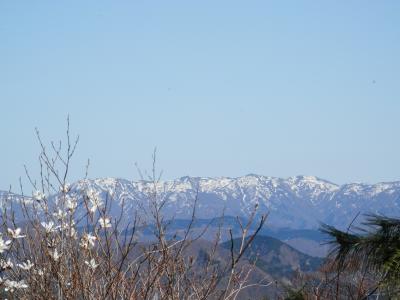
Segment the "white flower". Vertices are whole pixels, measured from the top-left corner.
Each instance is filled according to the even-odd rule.
[[[11,269],[13,268],[13,264],[9,258],[7,261],[6,261],[2,259],[0,261],[0,270],[3,271],[8,270],[6,269]]]
[[[95,213],[97,209],[101,208],[103,204],[103,202],[100,198],[96,198],[94,199],[90,199],[91,207],[89,208],[90,212]]]
[[[75,226],[75,221],[72,219],[68,221],[63,223],[61,226],[58,226],[63,230],[67,230]]]
[[[33,198],[38,201],[44,200],[46,196],[45,195],[45,194],[40,191],[36,191],[34,192],[33,193]]]
[[[96,236],[95,236],[90,233],[86,234],[86,232],[82,237],[81,242],[80,244],[82,248],[87,249],[94,247],[96,239],[97,239]]]
[[[71,227],[68,231],[69,237],[74,238],[72,239],[77,239],[78,237],[77,232],[74,227]]]
[[[64,193],[68,193],[70,190],[70,185],[71,184],[67,183],[61,186],[60,187],[60,192]]]
[[[54,213],[53,214],[54,217],[61,221],[62,220],[66,218],[67,214],[68,213],[63,212],[61,209],[58,209],[58,211]]]
[[[21,228],[17,228],[14,230],[10,228],[7,229],[9,234],[10,234],[13,239],[25,238],[24,237],[26,236],[24,235],[20,235],[21,231]]]
[[[3,240],[3,239],[0,235],[0,253],[2,253],[10,248],[11,240]]]
[[[86,194],[90,202],[91,206],[89,209],[89,211],[93,213],[103,205],[103,202],[99,195],[100,194],[92,189],[91,189],[87,191]]]
[[[46,243],[48,248],[52,249],[56,247],[57,245],[58,244],[56,239],[54,238],[48,238],[50,239],[46,239]]]
[[[70,197],[68,196],[66,199],[66,200],[65,204],[68,211],[73,212],[74,212],[77,207],[77,202],[76,198]]]
[[[99,223],[102,228],[108,228],[112,227],[112,225],[109,218],[105,217],[100,217],[99,219]]]
[[[62,255],[58,253],[57,249],[55,249],[53,253],[51,252],[50,251],[50,255],[55,262],[57,262],[61,256]]]
[[[98,265],[95,260],[92,258],[89,262],[87,261],[84,262],[87,266],[93,270],[94,270],[98,267],[99,263]]]
[[[41,224],[45,229],[46,233],[50,233],[56,231],[59,227],[60,226],[55,226],[54,222],[51,221],[47,223],[45,222],[41,222]]]
[[[18,267],[22,269],[27,271],[31,269],[34,265],[30,260],[27,260],[27,261],[21,264],[17,264]]]
[[[9,292],[13,293],[15,289],[24,289],[28,288],[28,286],[25,282],[24,280],[18,281],[14,281],[6,280],[4,283],[6,287],[5,288],[4,290],[7,292],[9,291]]]
[[[63,226],[60,226],[61,230],[66,231],[68,236],[72,238],[77,239],[77,232],[74,227],[75,225],[75,221],[73,220],[68,221],[70,222],[66,222],[61,225]]]
[[[38,275],[41,276],[43,276],[46,269],[37,269],[35,270],[34,268],[33,272]]]

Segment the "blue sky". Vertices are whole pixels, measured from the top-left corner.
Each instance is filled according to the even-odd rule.
[[[73,164],[70,181],[83,177],[86,159],[91,158],[90,177],[138,178],[134,162],[145,168],[150,167],[152,149],[158,147],[158,165],[167,179],[188,175],[197,176],[239,176],[252,173],[284,177],[301,174],[315,175],[335,182],[364,181],[369,182],[399,180],[400,154],[400,83],[400,1],[234,1],[0,1],[0,93],[1,115],[0,190],[16,184],[25,163],[34,174],[38,170],[37,159],[40,150],[35,139],[34,128],[38,127],[46,141],[60,138],[64,133],[66,116],[70,114],[72,131],[81,138]]]

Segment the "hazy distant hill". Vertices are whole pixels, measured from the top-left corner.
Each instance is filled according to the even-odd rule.
[[[317,270],[323,261],[322,259],[309,256],[300,252],[277,239],[265,236],[258,236],[253,241],[240,262],[240,268],[251,268],[252,270],[249,280],[254,283],[259,282],[270,283],[268,287],[259,287],[255,286],[250,289],[245,289],[241,294],[240,299],[264,299],[264,295],[273,297],[278,292],[283,292],[283,286],[287,284],[294,275],[295,271],[308,272],[312,272]],[[201,271],[201,266],[207,262],[213,247],[213,243],[206,240],[198,240],[184,251],[184,255],[195,257],[196,265]],[[228,241],[219,245],[212,259],[212,266],[220,266],[222,271],[224,266],[230,265],[231,261],[231,251],[230,253],[231,242]],[[237,251],[240,243],[240,239],[234,239],[234,250]],[[226,278],[230,274],[225,274]]]
[[[245,257],[250,260],[255,262],[256,266],[265,272],[271,275],[275,278],[281,279],[285,277],[289,279],[293,274],[294,271],[309,272],[316,271],[323,261],[322,259],[310,256],[300,252],[292,247],[284,243],[277,239],[271,237],[259,235],[253,241],[246,253]],[[237,252],[240,244],[240,239],[234,239],[234,248]],[[227,241],[221,245],[228,250],[231,246],[231,242]]]
[[[271,226],[266,225],[261,230],[259,234],[280,240],[291,246],[299,251],[303,252],[312,256],[325,257],[329,249],[327,245],[323,245],[327,237],[318,230],[314,229],[269,228]],[[212,240],[215,238],[217,231],[221,231],[221,238],[223,242],[230,239],[229,230],[232,230],[233,236],[238,237],[241,233],[240,226],[235,217],[227,216],[223,218],[201,219],[197,219],[191,224],[192,235],[195,236],[202,234],[202,238],[208,240]],[[168,236],[178,236],[183,237],[190,221],[186,219],[175,219],[171,221],[168,221],[167,232]],[[148,225],[147,227],[140,230],[143,240],[148,240],[154,237],[153,233],[154,229],[152,225]],[[255,230],[257,223],[254,223],[251,229]],[[242,224],[246,222],[246,219],[241,219]],[[203,230],[207,227],[207,231]]]

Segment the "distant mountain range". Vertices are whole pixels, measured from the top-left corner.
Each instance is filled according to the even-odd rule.
[[[175,180],[160,182],[157,186],[157,200],[167,200],[163,212],[166,217],[181,219],[189,219],[192,214],[192,208],[197,196],[196,214],[197,218],[209,219],[221,216],[238,216],[246,219],[257,204],[259,213],[270,213],[266,225],[270,228],[317,229],[321,222],[345,229],[352,221],[357,214],[376,213],[392,216],[400,216],[400,182],[389,182],[373,184],[354,183],[339,185],[330,182],[313,176],[297,176],[284,179],[250,174],[246,176],[235,178],[222,177],[218,178],[183,177]],[[87,189],[92,189],[98,192],[105,198],[109,192],[113,195],[113,211],[117,213],[119,205],[123,202],[127,211],[125,216],[133,216],[136,209],[141,209],[147,205],[149,200],[149,191],[153,186],[151,182],[143,181],[131,181],[123,179],[110,178],[81,180],[72,185],[72,190],[80,193]],[[0,192],[0,197],[7,195],[7,192]],[[363,220],[361,215],[354,224]]]
[[[176,220],[170,226],[169,234],[174,235],[174,231],[183,232],[192,215],[194,202],[196,205],[196,221],[192,229],[198,233],[211,224],[205,238],[209,240],[214,239],[220,217],[224,215],[223,221],[226,234],[231,227],[235,238],[240,235],[238,224],[234,217],[247,219],[257,204],[259,214],[269,213],[265,227],[260,234],[276,238],[309,255],[322,257],[327,254],[328,246],[322,244],[326,238],[318,230],[321,222],[344,229],[358,216],[353,224],[356,225],[363,221],[363,214],[376,213],[396,217],[400,217],[400,182],[389,182],[373,184],[353,183],[340,185],[312,176],[297,176],[284,179],[251,174],[246,176],[235,178],[222,177],[218,178],[183,177],[175,180],[159,182],[156,187],[156,197],[158,201],[165,201],[162,214],[167,218]],[[136,211],[142,212],[141,218],[148,213],[149,199],[153,197],[154,186],[152,182],[144,181],[133,181],[112,178],[86,179],[71,184],[71,191],[79,195],[90,189],[98,193],[104,200],[111,204],[111,214],[118,217],[123,203],[125,211],[124,216],[126,223],[131,222]],[[0,191],[0,200],[7,197],[13,200],[21,199],[19,195]],[[152,237],[148,230],[142,230],[142,236],[145,241]],[[16,214],[17,220],[19,215],[17,210]]]
[[[313,229],[318,228],[321,222],[341,228],[346,228],[358,214],[375,213],[396,216],[400,216],[400,182],[391,182],[372,184],[354,183],[339,185],[330,182],[313,176],[298,176],[285,179],[255,175],[251,174],[243,177],[233,178],[224,177],[216,178],[183,177],[175,180],[161,182],[157,185],[158,197],[167,200],[164,210],[165,216],[183,219],[191,218],[194,201],[197,195],[197,204],[196,217],[209,219],[221,216],[223,211],[225,216],[237,216],[247,219],[256,204],[260,213],[269,213],[267,225],[272,228]],[[147,203],[149,197],[148,190],[152,187],[152,183],[144,181],[138,181],[134,182],[122,179],[106,178],[105,179],[83,180],[74,184],[72,188],[79,191],[90,188],[100,192],[104,195],[110,190],[115,200],[120,203],[124,200],[126,207],[132,212]],[[361,215],[354,224],[363,220]]]
[[[257,267],[276,278],[281,279],[285,277],[288,279],[293,275],[293,271],[297,270],[303,272],[312,272],[317,270],[321,265],[323,261],[322,259],[310,256],[298,251],[277,239],[270,237],[261,235],[256,237],[251,244],[249,248],[245,253],[245,257],[250,261],[255,261]],[[233,241],[235,250],[238,251],[241,239],[234,239]],[[231,241],[228,241],[220,245],[226,249],[230,249],[231,245]]]

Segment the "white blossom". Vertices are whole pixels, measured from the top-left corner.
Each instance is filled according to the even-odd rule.
[[[36,274],[40,276],[43,276],[45,272],[46,269],[42,269],[38,268],[40,269],[35,269],[32,271]]]
[[[93,213],[103,205],[103,202],[98,192],[94,191],[93,189],[89,189],[86,193],[91,205],[89,209],[89,211]]]
[[[102,228],[108,228],[112,227],[112,225],[109,218],[105,217],[100,217],[99,219],[99,223]]]
[[[12,269],[13,268],[13,264],[9,258],[7,261],[6,261],[2,259],[0,261],[0,270],[3,271],[8,269]]]
[[[90,198],[91,207],[89,208],[90,212],[95,213],[96,211],[97,210],[101,208],[103,204],[103,201],[99,198],[97,198],[93,200],[91,199]]]
[[[21,231],[21,228],[17,228],[14,230],[10,228],[7,229],[9,234],[10,234],[13,239],[25,238],[24,237],[26,236],[24,235],[20,235]]]
[[[46,233],[50,233],[56,231],[59,227],[60,226],[55,226],[54,222],[52,221],[47,222],[49,223],[43,222],[41,222],[41,224],[45,229]]]
[[[17,264],[18,267],[22,269],[27,271],[31,269],[34,265],[30,260],[27,260],[27,261],[21,264]]]
[[[68,193],[70,190],[70,184],[68,183],[63,184],[65,185],[60,186],[60,192],[64,193]]]
[[[59,261],[59,260],[61,256],[62,255],[58,253],[57,249],[55,249],[54,252],[50,252],[50,255],[55,262]]]
[[[96,236],[95,236],[90,233],[85,233],[82,237],[81,242],[80,244],[82,248],[87,249],[94,247],[96,239],[97,239]]]
[[[11,240],[3,240],[3,239],[0,235],[0,253],[2,253],[10,248]]]
[[[61,224],[63,225],[59,226],[62,230],[67,230],[75,226],[75,220],[72,219],[68,221]]]
[[[66,213],[60,209],[58,209],[58,211],[54,213],[53,214],[54,217],[61,221],[62,220],[63,220],[67,217],[67,213]]]
[[[38,191],[33,192],[33,198],[38,201],[41,201],[45,199],[45,197],[46,197],[44,193],[38,190]]]
[[[53,238],[50,238],[46,239],[46,241],[47,247],[51,249],[56,247],[57,245],[57,239]]]
[[[69,237],[74,238],[72,239],[77,239],[78,237],[77,232],[74,227],[70,227],[68,231]]]
[[[72,238],[77,239],[77,232],[74,227],[75,225],[75,221],[73,220],[68,221],[70,222],[66,222],[61,225],[63,226],[60,226],[61,230],[63,230],[67,231],[68,236]]]
[[[68,196],[66,198],[65,205],[68,211],[73,212],[76,210],[77,206],[77,202],[76,198]]]
[[[4,290],[7,292],[11,292],[12,293],[17,289],[24,289],[28,288],[28,286],[25,282],[24,280],[19,281],[15,281],[5,280],[4,285],[6,286]]]
[[[90,261],[86,261],[84,262],[87,266],[93,270],[94,270],[98,267],[99,263],[98,265],[93,257]]]

